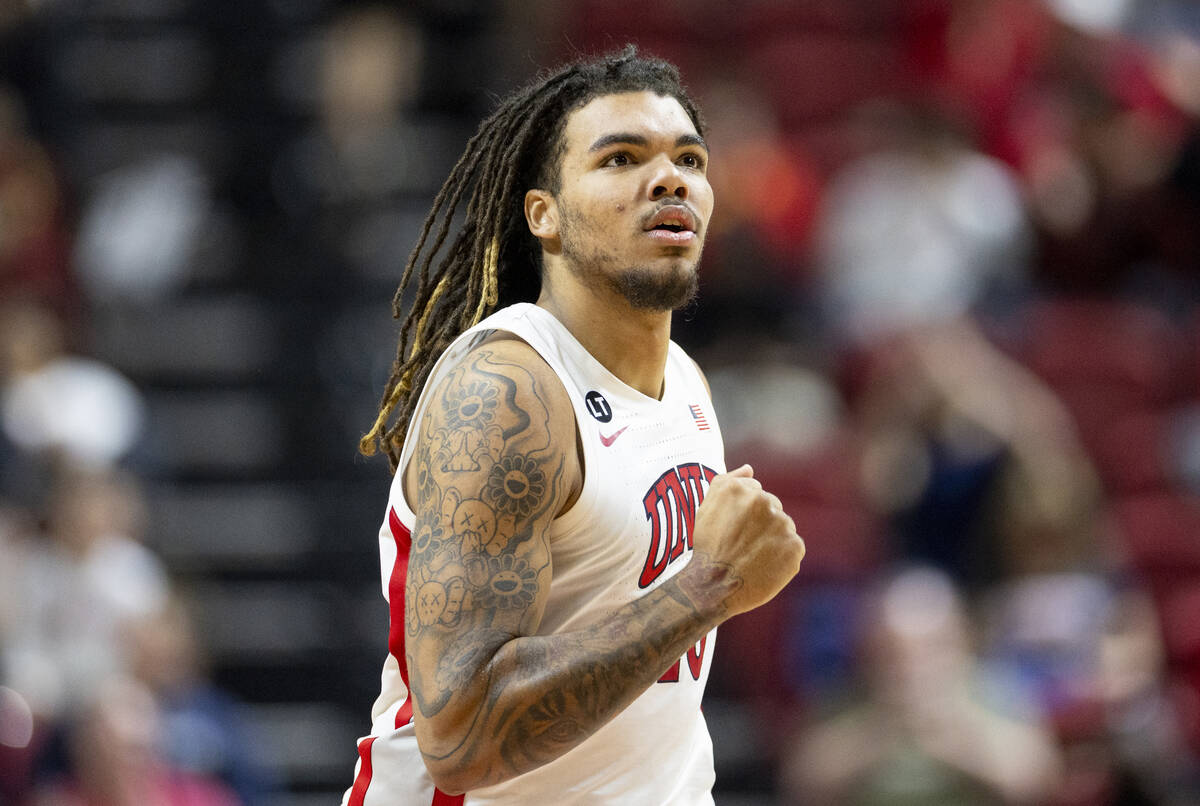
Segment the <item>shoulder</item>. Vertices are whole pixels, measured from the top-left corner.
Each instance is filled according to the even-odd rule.
[[[468,368],[468,371],[487,372],[490,368],[514,377],[518,386],[529,385],[543,403],[555,413],[561,413],[567,416],[573,430],[573,407],[563,382],[555,371],[538,350],[519,336],[509,331],[494,330],[482,333],[458,363],[458,369]]]
[[[531,345],[511,333],[495,331],[482,333],[428,388],[429,402],[416,434],[418,465],[423,451],[427,461],[451,471],[465,471],[499,461],[508,454],[536,457],[563,469],[558,491],[571,500],[582,479],[573,406],[560,377]],[[409,493],[416,492],[409,478]]]

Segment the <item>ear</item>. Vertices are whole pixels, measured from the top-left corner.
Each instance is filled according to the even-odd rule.
[[[524,203],[524,210],[527,223],[531,233],[538,239],[544,241],[557,239],[559,232],[559,213],[556,200],[550,191],[535,188],[527,191]]]

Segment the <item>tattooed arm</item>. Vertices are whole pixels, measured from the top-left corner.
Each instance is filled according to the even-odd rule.
[[[583,482],[571,404],[559,380],[531,347],[512,338],[479,345],[430,394],[412,461],[406,471],[406,490],[417,514],[406,587],[406,648],[417,736],[428,770],[442,791],[460,792],[498,783],[549,762],[580,743],[628,705],[719,621],[772,597],[796,568],[762,599],[762,584],[746,585],[748,564],[705,549],[702,533],[716,534],[735,556],[752,554],[738,534],[784,522],[768,511],[771,502],[746,469],[716,479],[697,516],[696,549],[685,570],[595,627],[567,634],[536,636],[553,575],[548,525],[574,501]],[[730,507],[708,505],[714,495]]]

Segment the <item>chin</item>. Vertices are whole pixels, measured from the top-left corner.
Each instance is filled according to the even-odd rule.
[[[695,298],[698,290],[698,276],[695,263],[676,264],[666,273],[656,272],[645,267],[631,268],[614,278],[615,289],[634,309],[641,310],[667,312],[684,307]]]

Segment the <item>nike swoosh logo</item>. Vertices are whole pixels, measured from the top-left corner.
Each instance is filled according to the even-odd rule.
[[[601,434],[598,435],[603,446],[607,447],[611,446],[620,435],[626,430],[628,426],[625,426],[618,430],[618,431],[607,437]]]

